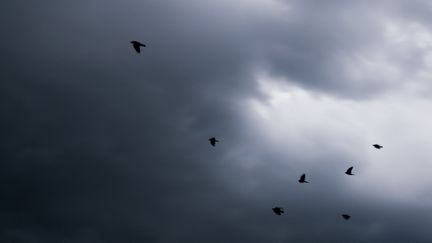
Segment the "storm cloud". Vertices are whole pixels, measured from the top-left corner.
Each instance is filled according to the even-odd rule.
[[[431,242],[432,192],[430,185],[432,131],[430,69],[432,57],[431,4],[427,1],[296,1],[256,0],[248,1],[148,0],[106,1],[94,0],[63,3],[54,1],[25,2],[18,0],[0,2],[1,49],[0,130],[1,226],[0,241],[9,242]],[[147,45],[137,55],[130,45],[131,39],[140,41]],[[275,206],[284,207],[285,214],[277,217],[271,210]],[[311,183],[301,185],[296,181],[304,172]],[[208,138],[214,136],[221,141],[215,147],[210,146]],[[354,165],[355,176],[345,176],[344,171]],[[383,144],[383,150],[374,150],[373,143]],[[340,215],[346,213],[353,217],[348,221],[343,220]]]

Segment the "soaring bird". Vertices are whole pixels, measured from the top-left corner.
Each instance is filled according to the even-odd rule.
[[[146,45],[141,43],[137,41],[133,41],[129,42],[133,45],[133,47],[137,53],[140,53],[140,47],[146,47]]]
[[[298,179],[299,183],[309,183],[309,182],[305,180],[305,176],[306,178],[305,174],[302,174],[299,180]]]
[[[283,208],[279,207],[276,207],[272,208],[273,212],[278,215],[282,215],[284,212]]]
[[[215,138],[216,137],[211,137],[209,140],[211,145],[214,146],[217,144],[215,143],[220,141]]]
[[[380,149],[384,147],[378,144],[374,144],[373,147],[377,148],[375,149]]]
[[[350,175],[355,175],[353,174],[352,173],[353,167],[349,167],[345,173],[345,174]]]
[[[345,220],[349,220],[351,216],[346,214],[342,214],[342,216]]]

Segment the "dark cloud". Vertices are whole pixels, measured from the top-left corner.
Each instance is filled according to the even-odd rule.
[[[365,98],[387,90],[392,83],[371,78],[359,83],[345,75],[344,56],[380,47],[383,42],[382,30],[376,22],[384,8],[378,4],[357,2],[331,1],[326,4],[310,1],[235,3],[224,1],[213,3],[198,1],[79,1],[64,3],[46,1],[30,3],[19,1],[1,3],[2,55],[0,59],[2,87],[0,94],[1,163],[0,240],[4,242],[293,242],[365,242],[428,242],[431,238],[427,228],[431,218],[424,211],[430,208],[351,194],[342,172],[347,169],[336,161],[349,160],[351,152],[339,152],[330,145],[326,146],[325,135],[308,134],[303,142],[307,148],[321,147],[330,151],[304,154],[292,140],[283,151],[268,146],[243,116],[241,102],[250,98],[265,99],[256,80],[256,72],[262,71],[308,89],[343,97]],[[128,43],[137,39],[148,45],[137,55]],[[307,173],[312,183],[303,187],[296,182],[300,173]],[[287,209],[284,217],[275,217],[270,209],[278,205]],[[214,148],[209,145],[207,139],[215,135],[221,142]],[[342,221],[340,215],[349,211],[353,217],[349,222]],[[341,166],[341,176],[333,176],[334,169]],[[320,163],[309,163],[319,155]],[[366,16],[360,20],[352,16],[360,14]]]

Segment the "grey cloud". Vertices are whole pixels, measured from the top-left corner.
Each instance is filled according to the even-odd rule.
[[[374,18],[382,10],[373,8],[371,17],[358,21],[352,18],[359,8],[366,16],[369,12],[368,2],[351,4],[336,0],[316,7],[317,2],[288,1],[294,9],[286,15],[272,15],[269,9],[262,14],[259,7],[249,7],[243,3],[220,2],[211,4],[200,1],[134,1],[118,2],[93,0],[64,3],[52,1],[28,3],[17,1],[1,4],[3,33],[1,43],[2,87],[0,91],[1,131],[1,195],[0,209],[2,213],[0,239],[5,242],[288,242],[343,242],[344,237],[354,236],[354,242],[427,242],[431,237],[426,229],[410,227],[425,209],[412,210],[411,205],[385,205],[391,203],[349,196],[342,177],[326,179],[339,164],[332,162],[349,158],[349,153],[328,152],[321,161],[331,165],[323,170],[318,165],[304,166],[306,159],[294,146],[286,149],[294,154],[287,159],[284,154],[262,151],[269,148],[256,138],[239,112],[238,101],[250,97],[262,97],[254,76],[256,68],[263,69],[274,76],[280,76],[301,86],[336,95],[365,97],[388,88],[384,85],[375,90],[377,80],[366,80],[364,84],[353,84],[338,71],[343,54],[362,50],[381,38],[379,28],[374,23]],[[296,181],[298,174],[305,169],[323,187],[300,188]],[[140,40],[148,45],[139,56],[128,46],[131,39]],[[277,203],[287,207],[287,217],[275,218],[270,209]],[[356,214],[350,224],[340,221],[340,210],[353,210]],[[214,149],[206,141],[212,135],[222,140]],[[246,167],[248,159],[256,161],[255,166]],[[421,224],[428,225],[431,217],[425,217]]]

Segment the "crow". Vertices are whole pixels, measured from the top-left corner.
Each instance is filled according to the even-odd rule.
[[[377,148],[375,149],[380,149],[384,147],[378,144],[374,144],[373,147]]]
[[[345,173],[345,174],[350,175],[355,175],[353,174],[352,173],[353,167],[349,167],[351,168],[348,168],[346,172]]]
[[[298,181],[300,182],[298,183],[309,183],[309,182],[305,180],[305,176],[306,178],[305,174],[302,174],[302,175]]]
[[[273,212],[278,215],[282,215],[284,212],[283,208],[279,207],[276,207],[272,208]]]
[[[351,216],[346,214],[342,214],[342,216],[345,220],[349,220]]]
[[[216,137],[211,137],[212,138],[209,138],[210,143],[213,147],[214,146],[217,144],[215,143],[220,141],[215,138]]]
[[[130,41],[130,42],[133,46],[133,47],[137,53],[140,53],[140,47],[146,47],[146,45],[141,43],[137,41]]]

